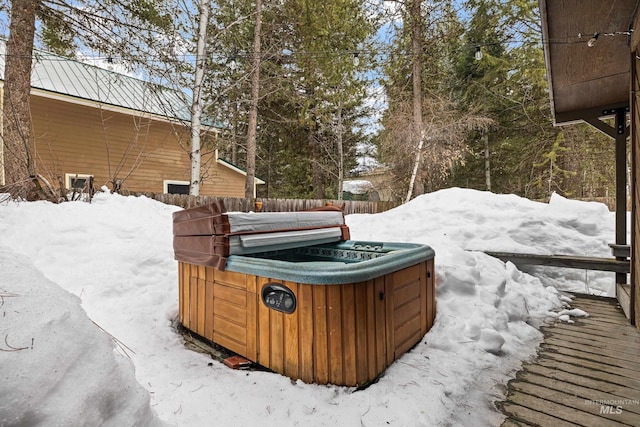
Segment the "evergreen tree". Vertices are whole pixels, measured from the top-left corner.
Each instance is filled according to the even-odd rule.
[[[262,189],[270,197],[320,197],[337,196],[340,176],[354,164],[355,144],[365,139],[358,125],[366,95],[362,71],[366,65],[366,55],[358,54],[373,32],[373,24],[361,2],[350,0],[333,0],[321,3],[305,0],[289,0],[265,6],[263,20],[261,77],[260,81],[261,95],[258,106],[257,175],[268,182]],[[253,29],[245,18],[247,7],[237,2],[220,3],[216,18],[219,26],[231,29],[215,41],[216,50],[210,57],[218,59],[212,70],[219,79],[210,89],[212,111],[218,110],[217,117],[228,129],[221,142],[222,154],[232,158],[241,166],[245,165],[246,106],[248,90],[246,79],[249,68],[247,60],[252,51],[249,45]],[[233,57],[234,68],[229,66]],[[337,147],[342,141],[342,151]]]
[[[474,112],[461,110],[451,88],[451,80],[454,64],[451,59],[458,44],[461,30],[452,1],[441,1],[435,3],[423,4],[419,10],[415,7],[402,9],[402,24],[397,30],[392,43],[390,60],[385,65],[385,90],[388,102],[388,108],[383,117],[383,129],[378,140],[380,159],[392,168],[398,184],[408,188],[405,201],[414,195],[439,188],[455,165],[462,160],[466,151],[466,139],[469,132],[486,127],[489,121]],[[417,27],[425,29],[422,35],[418,34]]]
[[[540,177],[546,173],[541,169],[543,154],[551,152],[559,130],[551,126],[550,114],[542,46],[539,40],[540,32],[536,6],[529,2],[515,1],[504,2],[493,0],[471,0],[466,3],[470,14],[463,49],[459,52],[457,70],[458,86],[465,89],[458,93],[467,108],[477,109],[479,105],[494,124],[489,131],[469,140],[470,152],[463,167],[457,168],[451,183],[475,188],[488,189],[497,192],[511,192],[532,197],[539,197],[547,192],[535,183],[541,183]],[[483,56],[478,60],[469,52],[473,49],[480,50]]]

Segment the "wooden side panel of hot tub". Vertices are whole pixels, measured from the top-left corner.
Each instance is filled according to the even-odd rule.
[[[256,320],[257,310],[256,277],[245,274],[218,270],[214,268],[179,262],[179,321],[186,328],[201,336],[251,360],[257,360],[257,325]]]
[[[179,292],[180,322],[188,329],[278,373],[310,383],[357,386],[374,380],[395,360],[417,343],[432,326],[435,318],[434,262],[428,261],[365,282],[337,285],[301,284],[231,272],[222,272],[211,267],[205,267],[179,262]],[[286,314],[269,308],[263,304],[259,295],[262,288],[266,283],[279,283],[289,288],[296,296],[297,308],[292,314]]]
[[[258,291],[267,283],[280,283],[292,290],[297,298],[297,311],[288,315],[271,309],[258,301],[258,363],[291,378],[322,384],[361,385],[371,381],[384,371],[391,363],[416,344],[432,326],[435,318],[435,295],[433,275],[433,259],[413,266],[366,282],[341,285],[314,285],[286,282],[258,277],[257,287]]]

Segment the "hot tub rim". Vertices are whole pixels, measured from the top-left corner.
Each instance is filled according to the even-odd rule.
[[[241,255],[230,255],[227,260],[225,270],[230,271],[264,277],[275,280],[315,285],[339,285],[363,282],[395,272],[431,259],[435,258],[435,251],[428,245],[413,243],[379,242],[352,240],[348,240],[331,245],[338,249],[352,249],[355,244],[373,247],[383,244],[385,256],[379,257],[354,263],[323,261],[293,262],[271,259],[267,259]]]

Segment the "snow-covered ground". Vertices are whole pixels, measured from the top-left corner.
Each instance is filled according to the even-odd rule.
[[[601,204],[571,201],[555,195],[547,205],[516,197],[454,188],[425,195],[381,215],[347,215],[352,239],[425,243],[436,251],[437,315],[435,325],[416,347],[397,360],[378,382],[361,391],[345,387],[304,384],[270,372],[234,371],[205,355],[186,349],[171,323],[177,317],[177,265],[172,252],[172,212],[178,209],[149,199],[98,193],[92,203],[78,202],[59,204],[0,201],[0,425],[81,425],[274,426],[403,426],[498,425],[502,417],[492,405],[502,397],[506,383],[524,361],[533,357],[542,334],[537,329],[543,321],[557,317],[567,299],[556,289],[611,294],[614,274],[562,269],[532,269],[533,276],[480,252],[486,250],[607,256],[614,233],[614,216]]]

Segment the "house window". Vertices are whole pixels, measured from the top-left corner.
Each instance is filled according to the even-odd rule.
[[[81,191],[89,184],[93,177],[93,175],[83,174],[70,174],[66,173],[65,176],[65,184],[66,188],[70,190]]]
[[[171,194],[189,194],[190,186],[190,181],[182,181],[164,180],[164,193]]]

